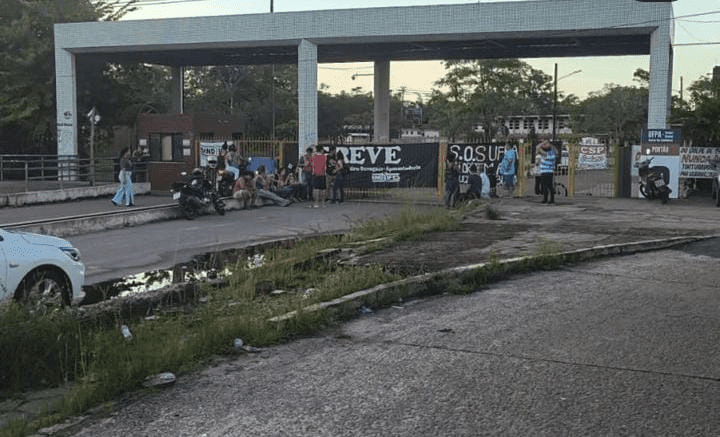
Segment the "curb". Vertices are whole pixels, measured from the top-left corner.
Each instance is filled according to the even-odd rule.
[[[160,221],[167,221],[184,218],[176,203],[169,203],[164,205],[142,208],[134,208],[121,212],[106,212],[74,217],[59,218],[55,220],[45,221],[37,223],[28,223],[8,224],[3,226],[8,228],[61,237],[68,237],[84,233],[110,230],[142,225]],[[244,209],[240,202],[232,198],[223,198],[226,211]],[[203,214],[214,214],[214,207],[207,207]]]
[[[117,184],[105,184],[89,187],[79,187],[40,191],[32,191],[0,195],[0,207],[12,206],[13,207],[20,207],[28,205],[70,201],[81,199],[96,198],[110,195],[114,195],[117,190]],[[134,183],[134,191],[136,195],[140,195],[150,193],[150,182],[143,183]]]
[[[571,264],[604,257],[628,255],[643,252],[661,250],[688,243],[719,237],[719,235],[702,236],[677,237],[601,246],[546,255],[518,257],[497,261],[461,266],[416,276],[358,291],[330,301],[307,306],[301,311],[311,313],[327,310],[335,317],[346,318],[356,315],[362,306],[380,307],[412,297],[436,295],[438,288],[445,290],[460,285],[470,286],[487,283],[506,278],[510,275],[530,272],[553,261],[557,264]],[[278,323],[289,321],[299,315],[299,311],[294,311],[272,318],[269,322]]]

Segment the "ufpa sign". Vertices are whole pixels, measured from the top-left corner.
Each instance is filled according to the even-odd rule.
[[[642,153],[645,155],[678,155],[682,142],[682,134],[681,129],[648,129],[643,131],[641,143],[642,147]]]

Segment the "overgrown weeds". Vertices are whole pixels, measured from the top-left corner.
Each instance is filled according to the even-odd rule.
[[[183,373],[194,369],[210,356],[234,353],[233,339],[241,337],[247,345],[268,346],[292,337],[311,334],[331,322],[325,312],[304,312],[303,308],[357,291],[401,279],[378,266],[344,266],[331,261],[326,254],[350,244],[368,240],[379,240],[383,246],[399,240],[417,239],[430,232],[444,231],[458,228],[462,213],[440,209],[420,212],[409,207],[397,216],[366,222],[341,237],[329,237],[308,240],[286,248],[269,249],[258,258],[240,260],[234,265],[224,287],[216,288],[206,285],[202,291],[209,296],[208,302],[197,307],[190,313],[162,313],[151,320],[123,318],[117,311],[114,324],[78,321],[69,310],[60,310],[42,317],[30,315],[13,303],[4,306],[0,315],[0,380],[5,396],[25,390],[72,383],[71,388],[59,410],[30,422],[17,421],[2,430],[3,435],[22,435],[70,415],[77,414],[141,386],[146,377],[163,372]],[[281,325],[269,323],[270,318],[296,310],[298,316]],[[133,337],[128,340],[120,333],[120,325],[129,325]]]

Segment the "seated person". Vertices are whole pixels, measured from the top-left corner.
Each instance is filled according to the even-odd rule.
[[[292,202],[279,196],[271,191],[271,181],[266,173],[266,169],[264,165],[260,165],[255,178],[255,187],[257,191],[257,196],[262,199],[272,201],[274,204],[287,207]]]
[[[303,197],[304,199],[305,190],[305,186],[297,182],[293,172],[283,168],[275,180],[276,187],[273,191],[281,197],[291,200],[295,202],[300,202]]]
[[[243,208],[247,208],[249,206],[254,206],[256,201],[257,195],[252,176],[248,173],[244,173],[241,177],[237,179],[233,188],[233,197],[240,200],[243,204]]]
[[[478,198],[478,199],[482,197],[482,179],[479,173],[477,165],[473,164],[469,167],[470,174],[468,182],[469,184],[467,191],[467,195],[472,195],[473,198]]]

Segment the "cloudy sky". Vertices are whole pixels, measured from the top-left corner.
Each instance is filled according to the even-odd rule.
[[[675,19],[673,94],[679,94],[682,76],[684,89],[703,75],[711,75],[713,66],[720,66],[720,0],[678,0],[673,3]],[[447,0],[295,0],[141,0],[139,10],[128,15],[125,19],[149,19],[198,16],[266,13],[270,12],[271,2],[275,13],[283,12],[354,8],[473,3],[477,1]],[[579,58],[546,58],[525,60],[534,67],[552,76],[555,62],[558,64],[558,77],[571,75],[559,81],[558,88],[564,94],[574,94],[584,99],[590,92],[600,91],[605,84],[633,85],[632,74],[638,68],[649,69],[649,55],[641,56]],[[423,95],[435,87],[434,82],[444,75],[444,68],[440,61],[422,62],[391,62],[391,88],[398,89],[403,86],[409,90],[407,100],[416,99],[418,94]],[[365,92],[373,90],[373,80],[371,75],[351,77],[356,74],[372,73],[372,63],[349,63],[345,64],[323,64],[319,66],[318,81],[330,87],[328,91],[335,93],[361,86]],[[498,0],[481,0],[487,3]]]

